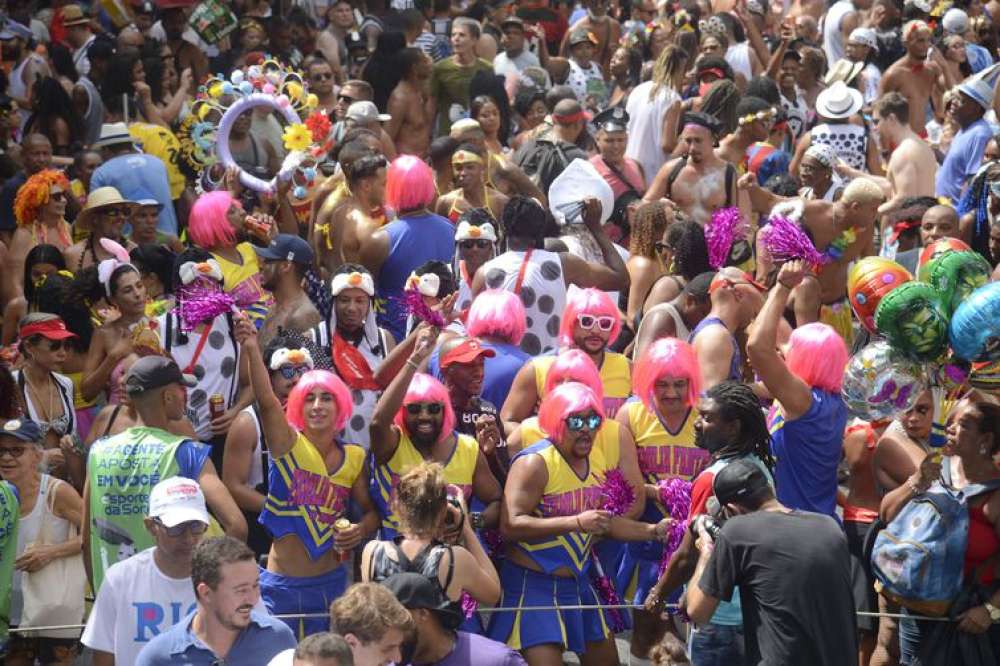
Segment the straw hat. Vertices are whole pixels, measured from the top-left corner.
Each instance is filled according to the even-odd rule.
[[[829,86],[838,81],[850,84],[861,72],[865,66],[865,62],[854,62],[847,59],[840,59],[832,67],[824,79],[824,83]]]
[[[127,205],[131,208],[137,206],[135,202],[124,198],[116,188],[108,186],[95,189],[89,193],[84,207],[78,215],[75,223],[78,230],[92,231],[91,222],[94,216],[100,213],[102,209],[115,205]]]
[[[63,24],[65,27],[69,27],[86,24],[90,22],[90,19],[84,13],[78,4],[70,4],[63,7],[62,12]]]

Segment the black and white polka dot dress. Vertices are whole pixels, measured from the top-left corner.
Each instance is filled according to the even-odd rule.
[[[829,145],[838,156],[852,168],[860,170],[865,170],[868,139],[866,129],[860,126],[846,123],[838,124],[828,124],[824,123],[815,126],[811,131],[811,145]]]
[[[519,296],[525,307],[527,318],[527,331],[520,345],[521,349],[532,356],[558,350],[558,333],[562,315],[566,304],[566,287],[560,258],[557,253],[536,249],[532,253],[526,268]],[[485,263],[483,269],[487,288],[514,291],[518,275],[527,254],[523,251],[509,251]]]

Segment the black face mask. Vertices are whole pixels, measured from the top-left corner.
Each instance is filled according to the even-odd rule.
[[[724,441],[719,437],[712,437],[704,435],[702,431],[696,430],[694,443],[697,447],[707,451],[711,454],[714,454],[726,447],[729,442]]]

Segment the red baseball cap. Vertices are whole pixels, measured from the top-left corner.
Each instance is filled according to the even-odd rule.
[[[474,339],[467,339],[442,356],[440,360],[440,367],[445,368],[456,363],[469,363],[480,357],[484,357],[491,358],[497,355],[492,349],[484,348],[478,340]]]
[[[61,340],[73,337],[77,337],[76,334],[68,330],[62,319],[55,319],[38,322],[29,323],[19,329],[18,335],[20,339],[24,340],[35,335],[40,335],[51,340]]]

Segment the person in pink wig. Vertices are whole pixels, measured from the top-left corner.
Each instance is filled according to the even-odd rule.
[[[299,636],[329,629],[326,614],[332,601],[342,595],[347,585],[346,561],[350,561],[350,552],[375,531],[379,522],[369,496],[365,448],[342,441],[338,435],[352,414],[351,394],[343,382],[328,370],[306,371],[291,390],[284,408],[275,392],[258,343],[255,328],[246,316],[238,317],[235,336],[249,362],[250,378],[261,416],[261,425],[271,458],[268,493],[259,521],[273,536],[266,569],[260,576],[261,595],[271,614],[305,614],[314,616],[286,621]],[[348,511],[352,502],[359,507],[363,518],[357,523],[350,523]],[[293,361],[303,364],[306,355],[300,350],[290,352]]]

